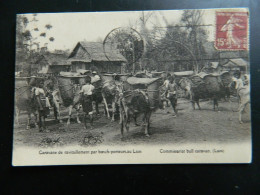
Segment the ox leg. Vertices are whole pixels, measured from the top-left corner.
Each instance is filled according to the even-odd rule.
[[[39,113],[39,123],[40,131],[42,131],[46,129],[45,120],[45,112],[44,114],[45,111],[44,110],[40,110]]]
[[[104,111],[103,115],[106,116],[106,108],[104,103]]]
[[[145,113],[144,118],[144,129],[145,133],[144,131],[145,135],[146,136],[148,137],[149,136],[148,129],[148,113]]]
[[[105,105],[105,107],[107,114],[107,118],[110,118],[109,110],[108,109],[107,101],[104,94],[102,92],[103,101]]]
[[[165,110],[166,106],[165,107],[166,101],[167,100],[161,102],[163,102],[163,110]]]
[[[60,109],[60,103],[54,98],[53,97],[54,105],[54,113],[56,109],[56,111],[58,116],[59,123],[60,123],[64,122],[61,120]]]
[[[230,91],[231,90],[227,89],[227,98],[229,102],[230,100]]]
[[[193,101],[191,101],[193,110],[195,110],[195,101],[191,100]]]
[[[34,122],[36,128],[39,128],[38,123],[38,117],[37,112],[34,112],[35,121]]]
[[[201,110],[200,103],[199,105],[199,100],[196,100],[197,105],[199,109],[200,110]]]
[[[199,109],[200,111],[201,109],[201,108],[199,104],[199,98],[195,97],[192,95],[191,96],[191,100],[193,109],[195,110],[195,103],[196,103]]]
[[[101,114],[99,112],[98,101],[95,101],[95,107],[97,116],[98,115]]]
[[[83,118],[84,124],[84,128],[87,129],[87,114],[85,113]]]
[[[124,122],[126,122],[126,117],[125,116],[126,112],[125,114],[121,105],[119,109],[120,109],[120,121],[119,125],[120,123],[121,134],[121,138],[123,138],[124,130]]]
[[[46,129],[46,124],[45,121],[46,123],[45,118],[46,118],[45,115],[42,116],[43,120],[43,128]]]
[[[123,118],[123,110],[120,105],[119,110],[120,117],[119,124],[122,124]]]
[[[31,118],[31,114],[32,113],[28,112],[28,116],[26,129],[27,130],[31,129],[30,128]]]
[[[77,123],[80,124],[81,122],[79,118],[79,108],[80,110],[79,106],[79,104],[77,110],[76,108],[76,113]]]
[[[215,111],[216,106],[218,111],[219,110],[218,106],[218,102],[216,98],[213,99],[213,105],[214,111]]]
[[[242,120],[242,114],[247,104],[248,103],[244,104],[240,104],[239,109],[239,123],[242,124],[243,123]]]
[[[245,105],[241,105],[239,108],[239,123],[242,124],[243,123],[242,120],[242,113],[245,107]]]
[[[122,118],[122,120],[120,124],[121,128],[121,138],[123,138],[124,130],[124,123],[125,119]],[[124,116],[123,115],[123,117],[124,117]]]
[[[70,121],[72,112],[72,107],[74,106],[70,105],[69,108],[69,114],[67,122],[67,125],[70,125]]]
[[[57,110],[59,123],[60,123],[64,122],[61,120],[60,109],[60,105],[58,103],[56,107]]]
[[[53,107],[54,115],[56,122],[58,119],[58,115],[56,106],[54,105]]]
[[[90,120],[90,128],[93,129],[93,114],[91,114],[93,113],[89,114]]]
[[[125,127],[128,134],[129,130],[129,126],[130,121],[130,117],[129,113],[130,115],[128,108],[126,111],[125,123]]]
[[[112,113],[113,111],[112,116],[111,122],[115,121],[114,117],[116,110],[116,106],[114,100],[112,103]]]
[[[146,113],[145,116],[145,136],[149,137],[149,131],[150,123],[150,119],[151,113],[149,112],[150,113]]]
[[[38,113],[39,120],[38,123],[39,121],[38,128],[39,126],[39,131],[42,132],[43,131],[42,126],[42,115],[40,110]]]
[[[134,118],[135,126],[140,126],[137,122],[137,115],[135,113],[133,117]]]
[[[166,106],[169,107],[169,101],[170,100],[166,99]]]

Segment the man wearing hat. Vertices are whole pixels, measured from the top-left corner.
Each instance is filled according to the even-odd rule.
[[[97,81],[100,80],[100,76],[98,75],[96,71],[94,71],[92,72],[93,78],[96,82]]]
[[[177,105],[177,86],[175,82],[175,78],[176,77],[173,76],[169,77],[168,90],[167,90],[168,92],[166,97],[170,100],[173,110],[175,114],[172,115],[175,117],[176,117],[177,113],[177,107],[176,109]]]

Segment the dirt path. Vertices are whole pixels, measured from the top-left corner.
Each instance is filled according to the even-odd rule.
[[[245,124],[238,124],[238,113],[231,111],[236,109],[238,103],[232,102],[220,102],[219,111],[213,111],[211,102],[207,101],[201,103],[202,110],[193,110],[189,102],[186,100],[180,99],[178,103],[178,116],[174,118],[171,107],[167,107],[166,110],[159,110],[152,114],[150,129],[151,137],[145,137],[141,126],[135,127],[131,122],[130,131],[122,140],[120,137],[120,128],[118,122],[119,121],[111,122],[103,116],[95,118],[94,124],[95,128],[92,130],[85,130],[82,124],[75,123],[73,119],[69,128],[66,126],[66,111],[63,110],[62,115],[64,118],[64,123],[60,124],[55,122],[51,116],[47,122],[49,132],[40,133],[35,127],[29,130],[25,130],[26,116],[25,114],[21,117],[22,125],[14,127],[14,138],[15,146],[19,146],[23,145],[28,146],[49,146],[48,140],[56,141],[61,145],[78,145],[82,144],[84,138],[90,134],[97,135],[101,135],[101,131],[103,134],[103,144],[110,145],[117,144],[121,145],[134,144],[160,144],[173,143],[177,144],[184,143],[225,143],[250,141],[250,125],[248,111],[244,116]]]

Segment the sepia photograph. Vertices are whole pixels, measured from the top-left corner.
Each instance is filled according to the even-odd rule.
[[[85,12],[51,13],[32,13],[16,14],[16,41],[13,140],[13,166],[112,164],[227,163],[250,163],[252,151],[250,93],[249,24],[249,12],[247,8],[234,8],[222,9],[201,9],[150,11]]]

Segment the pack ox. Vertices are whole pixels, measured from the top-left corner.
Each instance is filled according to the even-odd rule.
[[[102,95],[104,104],[105,114],[109,118],[111,117],[111,121],[112,123],[115,119],[115,115],[117,108],[119,105],[119,96],[122,84],[122,83],[126,81],[126,79],[130,76],[127,74],[104,74],[102,77]],[[109,105],[113,106],[112,107],[112,117],[110,115],[109,109]]]
[[[83,84],[84,86],[87,75],[72,75],[68,73],[66,75],[58,76],[57,78],[53,77],[46,81],[46,88],[49,89],[51,95],[50,99],[53,104],[54,108],[54,112],[55,118],[59,118],[59,121],[62,122],[60,115],[60,111],[61,105],[69,109],[69,114],[67,122],[69,126],[72,113],[72,109],[75,108],[77,113],[77,123],[81,123],[79,116],[79,111],[81,103],[82,98],[80,92]],[[98,115],[99,113],[99,104],[103,102],[104,104],[104,110],[108,118],[110,118],[110,114],[109,112],[108,105],[111,104],[112,106],[112,121],[114,121],[114,117],[116,110],[116,106],[118,99],[118,87],[113,79],[108,80],[103,78],[100,80],[95,80],[91,77],[91,83],[95,88],[93,92],[93,107],[95,104],[95,110]]]
[[[180,87],[186,92],[186,97],[190,98],[192,105],[192,106],[195,111],[195,103],[196,103],[199,109],[200,111],[201,109],[199,102],[200,99],[213,99],[213,108],[215,111],[216,107],[218,111],[218,100],[226,95],[226,90],[221,79],[218,75],[211,75],[204,73],[200,73],[199,75],[195,75],[191,77],[187,78],[182,78],[179,82]]]
[[[32,88],[29,84],[32,79],[29,77],[16,77],[15,88],[15,106],[16,120],[17,125],[20,125],[20,121],[19,120],[21,111],[26,111],[28,115],[26,129],[30,129],[31,115],[32,114],[34,114],[35,118],[35,126],[38,126],[37,121],[37,108],[36,103],[33,98],[32,89]]]
[[[44,91],[40,91],[39,88],[43,86],[43,80],[42,78],[30,77],[16,77],[15,96],[15,103],[16,121],[18,125],[19,123],[19,117],[20,111],[26,111],[28,115],[26,129],[30,129],[31,115],[32,114],[34,114],[35,118],[35,127],[39,127],[40,132],[41,131],[46,128],[45,123],[45,118],[46,118],[49,111],[49,107],[47,105],[47,99],[46,99]]]
[[[150,119],[152,112],[159,108],[163,109],[162,108],[162,103],[160,97],[159,86],[159,82],[158,82],[160,78],[143,78],[129,77],[126,82],[121,85],[119,96],[120,94],[119,103],[120,117],[121,133],[121,137],[125,136],[124,135],[124,128],[128,133],[129,129],[130,118],[134,118],[136,125],[136,119],[139,115],[143,115],[143,120],[145,131],[145,135],[149,137],[150,131],[149,133],[150,123]]]
[[[80,93],[81,87],[84,83],[84,77],[86,76],[58,76],[57,79],[57,84],[58,90],[54,90],[52,94],[53,96],[54,104],[57,110],[59,116],[60,118],[60,106],[62,105],[67,108],[69,109],[67,124],[68,125],[70,124],[72,113],[72,109],[75,108],[76,112],[77,123],[81,123],[80,119],[79,119],[80,99],[81,101]],[[60,122],[62,122],[61,119]]]

